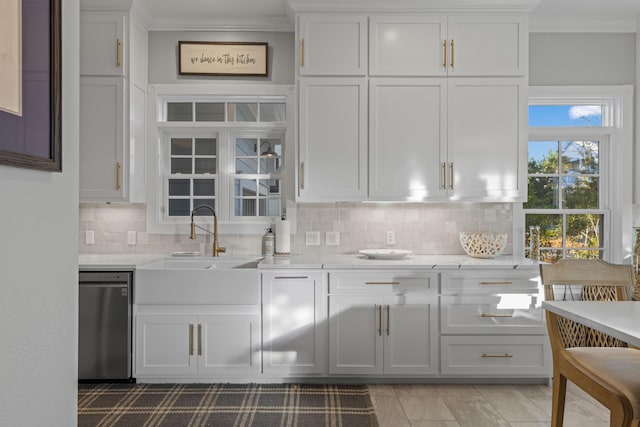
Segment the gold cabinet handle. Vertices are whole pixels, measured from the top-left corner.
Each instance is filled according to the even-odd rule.
[[[450,43],[451,49],[451,61],[450,65],[453,70],[454,66],[454,41],[452,38]]]
[[[278,276],[274,278],[278,280],[283,279],[306,279],[309,277],[307,276]]]
[[[450,170],[450,189],[453,190],[454,188],[454,165],[452,161],[449,166]]]
[[[201,356],[202,354],[202,325],[200,324],[198,324],[198,355]]]
[[[380,282],[377,282],[373,281],[374,282],[365,282],[366,285],[398,285],[401,283],[398,281]]]
[[[378,336],[382,336],[382,305],[378,305],[380,306],[377,306],[378,312]]]
[[[121,166],[120,162],[117,162],[116,165],[116,190],[120,190],[121,186],[120,182]]]
[[[499,314],[487,313],[483,313],[479,316],[485,318],[509,318],[513,317],[513,314]]]
[[[116,66],[118,69],[121,65],[121,42],[119,38],[117,38],[116,47]]]
[[[484,353],[480,356],[483,358],[513,358],[513,355],[507,353],[501,354],[488,354]]]
[[[387,305],[386,309],[387,319],[387,324],[386,335],[389,336],[390,336],[390,305]]]
[[[301,40],[301,67],[304,67],[305,65],[305,40],[303,37]]]
[[[482,285],[511,285],[514,284],[510,281],[480,281],[479,284]]]
[[[193,324],[189,324],[189,354],[191,357],[194,353],[194,345],[193,338],[194,330],[194,326]]]
[[[443,44],[443,67],[446,68],[447,66],[447,43],[446,39],[444,39]]]
[[[442,164],[442,188],[443,190],[446,189],[446,164],[444,161]]]
[[[304,189],[305,185],[304,176],[304,162],[301,162],[300,167],[300,189]]]

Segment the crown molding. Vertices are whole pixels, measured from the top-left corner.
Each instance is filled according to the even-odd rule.
[[[423,0],[397,0],[393,1],[385,0],[288,0],[289,6],[295,13],[308,12],[359,12],[363,13],[388,12],[456,12],[475,13],[484,12],[499,13],[503,12],[510,13],[524,13],[529,12],[539,4],[540,0],[434,0],[427,2]]]

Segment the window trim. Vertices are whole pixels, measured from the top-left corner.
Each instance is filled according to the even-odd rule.
[[[286,208],[287,216],[295,223],[295,179],[295,122],[296,112],[294,85],[242,84],[159,84],[149,86],[147,101],[148,108],[147,123],[147,210],[147,232],[153,234],[189,235],[188,220],[171,222],[165,221],[161,207],[164,203],[164,178],[162,145],[167,135],[206,136],[215,135],[217,139],[227,138],[240,131],[260,131],[282,135],[284,147],[284,163],[285,177],[282,182],[282,208]],[[164,122],[166,101],[184,100],[190,102],[196,102],[203,99],[224,98],[228,97],[267,101],[275,97],[283,97],[286,106],[287,122]],[[230,166],[223,163],[233,161],[233,153],[221,143],[217,155],[219,159],[216,186],[216,200],[220,234],[263,234],[265,228],[271,226],[274,217],[252,218],[246,221],[229,219],[233,201],[229,184]],[[202,227],[210,228],[209,221],[203,221]]]
[[[632,134],[634,125],[633,98],[633,85],[621,85],[619,86],[530,86],[529,91],[529,105],[591,104],[603,105],[602,127],[528,127],[528,141],[539,139],[552,134],[554,140],[558,136],[573,136],[582,134],[599,135],[607,138],[606,161],[600,164],[605,169],[602,173],[607,183],[602,193],[609,196],[605,205],[610,211],[609,223],[605,238],[605,249],[603,257],[606,261],[617,263],[630,262],[632,246],[633,155]],[[513,256],[524,257],[525,229],[523,202],[514,203],[513,238]],[[529,156],[526,150],[523,155]],[[527,170],[522,171],[526,176]]]

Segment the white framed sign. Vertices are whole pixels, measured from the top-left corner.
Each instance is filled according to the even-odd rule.
[[[208,75],[231,76],[268,76],[268,44],[259,42],[207,42],[199,41],[193,42],[179,41],[179,75]]]

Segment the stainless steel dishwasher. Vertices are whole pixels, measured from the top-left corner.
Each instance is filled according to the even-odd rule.
[[[79,343],[78,380],[131,380],[132,370],[131,304],[132,300],[132,273],[104,271],[98,272],[79,272]]]

